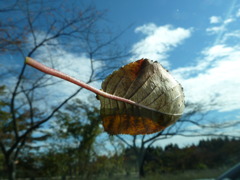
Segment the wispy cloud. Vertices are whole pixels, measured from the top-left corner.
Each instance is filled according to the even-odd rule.
[[[210,17],[210,24],[219,23],[219,26],[207,28],[207,33],[212,32],[211,33],[216,35],[216,39],[212,46],[205,47],[202,51],[198,57],[196,57],[196,62],[190,66],[180,67],[176,69],[172,72],[175,76],[181,83],[185,90],[186,100],[192,102],[206,104],[206,105],[214,103],[216,104],[209,107],[209,110],[226,111],[231,111],[235,110],[240,109],[240,105],[239,101],[240,97],[240,78],[240,73],[239,69],[240,65],[240,45],[239,41],[240,39],[239,30],[234,29],[230,26],[227,26],[231,23],[237,23],[236,17],[229,15],[225,20],[221,20],[221,18],[216,16]]]
[[[232,23],[235,19],[229,16],[230,17],[228,17],[224,20],[222,17],[218,16],[212,16],[208,19],[210,20],[210,24],[214,24],[215,26],[206,28],[206,30],[210,35],[215,34],[222,33],[220,32],[226,31],[227,28],[225,27],[229,24]],[[216,23],[217,25],[215,25]]]
[[[239,43],[240,34],[240,30],[232,30],[234,31],[227,32],[225,33],[220,42],[220,43],[224,43],[222,44],[227,43],[232,43],[238,41]]]
[[[191,102],[200,103],[211,104],[213,100],[217,104],[209,108],[221,111],[229,111],[233,110],[240,109],[239,99],[240,99],[240,90],[240,77],[240,72],[238,67],[240,66],[240,46],[233,47],[229,47],[221,45],[216,45],[218,46],[211,47],[203,51],[203,56],[201,60],[196,65],[192,67],[180,68],[173,71],[173,72],[182,84],[185,90],[186,100]]]
[[[213,101],[217,104],[211,107],[210,106],[211,110],[226,111],[230,111],[240,109],[239,99],[240,99],[240,78],[240,72],[238,67],[240,66],[240,45],[239,41],[240,39],[239,30],[230,29],[227,25],[236,21],[236,19],[232,18],[228,18],[221,22],[220,26],[207,29],[207,31],[216,33],[216,39],[212,46],[206,47],[197,58],[198,60],[193,66],[189,66],[176,69],[173,72],[177,78],[182,84],[185,90],[186,98],[187,100],[192,102],[209,104]]]
[[[225,25],[233,22],[235,20],[232,18],[227,18],[229,19],[224,20],[223,24],[225,24]]]
[[[220,32],[225,30],[225,27],[223,26],[213,26],[215,27],[210,27],[206,29],[207,32],[211,34],[216,34]]]
[[[240,10],[239,8],[236,14],[236,17],[240,17]]]
[[[133,46],[131,51],[133,54],[133,58],[134,60],[146,57],[147,58],[160,61],[165,67],[169,67],[170,64],[167,60],[168,53],[174,48],[181,44],[183,41],[191,36],[191,29],[185,29],[180,27],[176,28],[173,27],[169,25],[162,26],[158,26],[152,23],[149,23],[136,28],[135,31],[137,33],[142,33],[145,37],[141,40],[135,44]]]

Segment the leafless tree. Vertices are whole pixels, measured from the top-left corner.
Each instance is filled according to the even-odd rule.
[[[1,79],[8,91],[3,97],[3,102],[6,103],[4,110],[9,116],[1,122],[0,131],[0,149],[5,158],[6,172],[8,172],[8,178],[12,180],[16,179],[16,165],[21,151],[27,144],[30,145],[35,139],[43,139],[48,135],[42,134],[37,137],[33,135],[33,132],[40,128],[42,125],[52,119],[56,112],[80,92],[82,88],[79,88],[74,92],[66,97],[59,103],[53,105],[53,109],[46,111],[41,107],[44,102],[42,99],[46,99],[46,93],[41,93],[44,88],[49,86],[53,86],[59,81],[52,81],[51,77],[29,69],[26,72],[26,64],[23,62],[26,56],[31,57],[36,55],[41,56],[41,49],[46,48],[60,49],[60,46],[74,53],[85,53],[90,64],[91,73],[85,82],[90,83],[104,76],[103,72],[93,67],[97,60],[107,64],[114,60],[120,60],[127,55],[119,48],[111,48],[115,50],[109,51],[110,47],[114,46],[118,37],[121,36],[122,32],[114,36],[110,36],[108,31],[104,29],[100,29],[98,26],[105,12],[99,12],[93,7],[86,7],[82,8],[71,6],[66,7],[65,4],[58,1],[40,1],[38,2],[25,0],[22,1],[16,1],[10,6],[5,7],[0,10],[0,51],[1,59],[6,59],[1,64],[0,68],[2,69]],[[52,66],[56,66],[55,59],[52,55],[50,50],[48,54],[44,54],[44,56]],[[17,66],[11,65],[10,68],[7,61],[10,56],[19,59],[14,61]],[[11,67],[19,67],[14,69]]]
[[[235,121],[223,123],[223,122],[216,123],[214,118],[214,121],[208,117],[208,110],[206,109],[206,105],[193,103],[186,103],[187,112],[174,124],[167,128],[157,133],[150,135],[141,135],[131,136],[127,138],[120,135],[115,136],[119,139],[126,145],[134,150],[137,161],[139,177],[145,177],[144,164],[145,160],[146,150],[157,142],[161,142],[161,140],[169,139],[175,136],[192,137],[227,137],[240,138],[240,135],[233,135],[228,131],[224,131],[228,128],[240,124],[240,121]],[[209,104],[210,107],[214,104]]]

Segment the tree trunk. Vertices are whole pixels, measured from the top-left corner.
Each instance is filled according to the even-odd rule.
[[[143,161],[139,163],[139,176],[140,178],[144,178],[145,176],[144,166],[144,162]]]
[[[11,162],[7,162],[7,168],[8,180],[16,180],[16,171],[15,162],[10,160],[9,161]]]
[[[144,165],[144,161],[145,155],[144,151],[143,151],[139,153],[138,162],[138,172],[139,170],[138,174],[139,172],[139,177],[142,178],[146,177],[145,176]]]

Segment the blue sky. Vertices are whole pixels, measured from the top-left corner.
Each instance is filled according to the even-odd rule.
[[[216,1],[212,0],[198,0],[194,1],[188,0],[180,0],[169,1],[165,0],[137,1],[136,0],[130,1],[127,0],[119,1],[106,0],[104,1],[92,0],[98,9],[107,9],[107,18],[114,30],[123,29],[132,23],[131,28],[126,32],[122,40],[130,45],[130,50],[133,54],[129,61],[137,60],[142,57],[157,60],[167,68],[183,86],[185,91],[186,100],[191,102],[205,104],[205,110],[211,112],[209,117],[214,124],[214,119],[221,119],[226,122],[234,122],[240,120],[240,73],[239,69],[240,65],[240,5],[238,0],[220,0]],[[177,136],[173,142],[179,142],[185,145],[196,140],[196,138],[186,140]],[[229,134],[235,135],[239,135],[239,126],[234,129],[224,129],[223,131]],[[209,106],[209,104],[217,103],[214,105]]]
[[[239,41],[240,35],[240,6],[239,1],[235,0],[224,1],[224,0],[215,1],[211,0],[200,0],[192,1],[188,0],[176,1],[157,0],[147,1],[129,1],[125,0],[121,1],[115,1],[107,0],[101,1],[93,0],[92,2],[98,8],[107,10],[107,19],[114,30],[123,29],[132,23],[131,28],[125,33],[122,40],[130,45],[130,50],[133,54],[129,61],[137,60],[142,57],[153,59],[158,61],[171,71],[184,87],[186,92],[187,99],[196,102],[207,102],[212,98],[219,101],[220,105],[212,108],[220,112],[225,111],[239,110],[240,106],[238,102],[240,99],[239,86],[240,88],[240,74],[237,67],[240,65],[240,55],[239,51],[240,45]]]
[[[167,0],[153,0],[149,1],[137,0],[124,0],[120,1],[106,0],[94,0],[90,2],[95,5],[99,10],[106,10],[106,25],[110,26],[113,32],[118,32],[131,25],[121,38],[121,43],[127,44],[132,55],[128,60],[129,62],[143,58],[147,58],[158,61],[167,68],[182,85],[185,91],[186,101],[203,104],[206,112],[209,111],[205,125],[222,121],[227,122],[240,122],[240,102],[240,73],[239,69],[240,65],[240,8],[239,1],[233,0],[226,1],[222,0],[215,1],[211,0],[180,0],[169,1]],[[184,146],[195,142],[202,137],[185,138],[177,136],[169,140],[161,141],[158,143],[163,146],[171,142]],[[239,135],[239,126],[229,128],[225,128],[218,132],[231,135]],[[199,129],[195,127],[189,127],[190,129],[198,131]],[[99,87],[101,85],[96,82],[95,86]],[[82,1],[87,4],[90,1]]]
[[[114,29],[124,28],[130,24],[133,24],[132,28],[124,35],[126,41],[130,43],[135,43],[145,36],[141,32],[135,33],[136,28],[147,24],[152,23],[159,27],[161,26],[170,25],[174,28],[180,27],[186,29],[192,29],[191,37],[186,40],[183,45],[176,48],[169,55],[168,61],[170,61],[173,69],[174,68],[187,65],[194,60],[194,59],[206,46],[210,46],[217,40],[218,36],[210,36],[206,33],[206,29],[211,27],[210,19],[213,15],[219,17],[223,20],[230,18],[235,12],[238,9],[236,0],[234,1],[231,0],[227,1],[222,0],[218,1],[205,0],[189,1],[191,0],[173,1],[160,0],[142,1],[144,0],[136,1],[129,1],[125,0],[121,1],[113,1],[109,0],[101,1],[96,0],[92,1],[98,8],[107,10],[107,18]]]
[[[127,46],[131,56],[125,61],[130,62],[143,58],[147,58],[158,61],[171,72],[184,88],[186,100],[195,103],[200,103],[206,105],[205,110],[211,112],[211,119],[220,118],[227,122],[240,121],[240,69],[240,5],[239,0],[151,0],[85,0],[81,2],[77,1],[64,1],[68,3],[76,2],[76,6],[88,5],[92,4],[99,10],[106,11],[105,18],[101,25],[102,27],[107,26],[116,34],[120,31],[126,29],[125,33],[121,37],[119,43]],[[62,47],[57,50],[46,48],[40,49],[38,53],[34,58],[40,61],[45,58],[46,51],[52,51],[52,55],[59,58],[55,60],[62,63],[57,69],[85,81],[89,76],[89,64],[86,63],[87,59],[84,53],[79,56],[68,50]],[[46,89],[46,93],[55,92],[59,92],[52,102],[59,100],[57,97],[64,94],[67,96],[76,89],[76,86],[63,82],[63,83],[50,89]],[[227,129],[228,133],[232,133],[239,134],[239,127],[236,129]],[[185,142],[185,139],[176,137],[176,139],[166,142]],[[14,62],[16,58],[9,55],[8,62]],[[101,82],[93,82],[93,86],[100,88]],[[41,38],[47,32],[40,32],[37,36]],[[192,143],[196,138],[187,141]],[[86,95],[86,90],[81,93]],[[66,62],[67,59],[67,65],[61,62]],[[103,64],[96,64],[97,67]],[[214,102],[214,105],[208,106]],[[54,43],[59,44],[56,40]],[[31,43],[31,36],[29,40]]]

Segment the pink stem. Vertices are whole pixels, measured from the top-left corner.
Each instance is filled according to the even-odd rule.
[[[136,103],[136,102],[117,96],[110,94],[95,88],[85,83],[70,76],[61,72],[46,66],[40,63],[29,57],[26,57],[25,63],[47,74],[49,74],[55,76],[73,83],[84,88],[89,90],[98,95],[111,99],[124,102],[130,104],[136,105],[144,108],[151,109],[147,107]]]
[[[49,74],[60,78],[73,83],[84,88],[89,90],[96,94],[104,97],[107,98],[123,102],[137,106],[143,108],[153,111],[158,111],[154,109],[153,109],[143,105],[137,103],[131,100],[127,99],[117,96],[113,95],[95,88],[85,83],[70,76],[61,72],[46,66],[40,63],[29,57],[26,57],[25,63],[47,74]],[[158,112],[169,115],[182,115],[180,114],[174,114],[164,113],[159,111]]]

